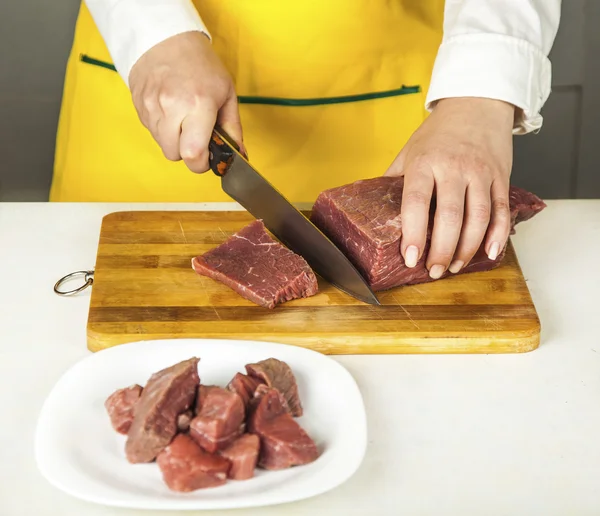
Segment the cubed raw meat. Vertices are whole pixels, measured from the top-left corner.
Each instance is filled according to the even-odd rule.
[[[275,388],[263,394],[248,421],[248,431],[259,436],[260,442],[259,464],[262,468],[270,470],[277,470],[310,463],[318,459],[319,453],[315,443],[307,433],[285,409],[280,400],[280,394]]]
[[[157,372],[152,375],[144,388],[134,413],[134,418],[128,433],[125,450],[128,461],[132,463],[143,463],[153,461],[156,457],[171,441],[177,433],[177,424],[178,416],[190,408],[195,398],[199,382],[198,369],[199,358],[193,357]]]
[[[241,373],[237,373],[227,386],[227,389],[239,395],[242,399],[246,408],[250,401],[254,396],[255,389],[263,382],[261,380]]]
[[[231,463],[231,467],[228,474],[228,477],[235,480],[245,480],[253,477],[255,468],[256,468],[259,454],[260,442],[258,435],[248,434],[244,434],[233,442],[232,444],[219,453]]]
[[[179,432],[187,432],[189,429],[191,421],[194,416],[193,410],[187,410],[187,411],[179,415],[177,419],[177,428]]]
[[[244,426],[245,407],[241,398],[235,393],[220,387],[211,386],[202,388],[202,402],[200,410],[190,425],[190,435],[202,448],[211,453],[221,450],[227,447],[243,432]]]
[[[225,484],[230,466],[229,461],[222,456],[210,454],[204,451],[186,434],[178,434],[165,449],[158,454],[157,463],[166,484],[171,490],[181,492],[189,492],[200,489],[216,487]]]
[[[134,416],[134,407],[138,402],[143,389],[140,385],[136,384],[129,387],[120,389],[116,391],[107,398],[105,402],[105,407],[108,413],[112,427],[119,433],[123,434],[127,434],[131,426]]]
[[[259,379],[268,386],[277,389],[284,396],[292,416],[297,417],[303,415],[303,408],[299,397],[296,379],[291,369],[288,364],[280,360],[274,358],[270,358],[253,364],[247,364],[245,367],[249,376]]]

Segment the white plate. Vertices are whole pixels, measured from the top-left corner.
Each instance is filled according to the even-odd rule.
[[[356,471],[363,459],[367,441],[366,416],[361,394],[352,376],[337,362],[325,355],[298,347],[252,341],[181,339],[140,342],[117,346],[91,355],[75,365],[62,376],[47,399],[40,414],[35,439],[37,467],[51,484],[75,497],[104,505],[145,509],[196,510],[264,506],[294,501],[314,496],[330,490],[344,482]],[[313,463],[280,471],[257,471],[254,478],[244,481],[229,481],[223,486],[183,494],[170,491],[166,486],[156,463],[132,465],[126,461],[124,453],[125,437],[113,431],[103,404],[106,398],[117,389],[135,383],[144,385],[151,373],[193,356],[200,357],[199,371],[201,383],[225,386],[237,371],[244,372],[244,365],[271,357],[288,362],[296,377],[305,413],[298,421],[314,439],[322,455]]]

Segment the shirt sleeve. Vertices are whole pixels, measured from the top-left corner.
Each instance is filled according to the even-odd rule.
[[[511,103],[522,110],[522,116],[515,120],[514,134],[522,134],[539,130],[542,125],[541,110],[551,92],[551,66],[548,56],[558,30],[562,0],[446,0],[444,23],[444,35],[435,61],[425,107],[430,111],[439,99],[454,97],[480,97],[497,99]]]
[[[114,62],[115,67],[125,82],[129,84],[128,79],[131,68],[144,53],[152,47],[172,36],[189,31],[201,31],[210,39],[210,34],[194,6],[190,0],[84,0],[104,40]]]

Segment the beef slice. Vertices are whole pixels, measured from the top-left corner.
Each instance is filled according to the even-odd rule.
[[[435,209],[435,198],[432,203],[426,242],[422,257],[414,268],[407,268],[400,252],[400,243],[402,232],[402,223],[400,219],[404,181],[403,177],[377,177],[356,182],[324,191],[318,197],[313,207],[311,219],[345,254],[363,275],[374,291],[381,291],[403,285],[417,284],[432,281],[426,268],[426,260],[430,245]],[[516,224],[530,219],[545,208],[545,203],[534,194],[512,185],[509,192],[512,233]],[[483,243],[471,261],[459,274],[493,269],[500,264],[504,256],[506,247],[500,253],[496,260],[488,260]],[[446,271],[442,278],[449,276],[450,272]]]
[[[157,463],[166,484],[171,490],[179,492],[191,492],[199,489],[216,487],[225,484],[227,479],[227,474],[231,466],[228,460],[223,457],[206,453],[186,434],[178,434],[167,447],[158,454]]]
[[[122,434],[127,434],[133,421],[134,415],[134,409],[140,398],[143,389],[140,385],[136,384],[131,386],[117,390],[107,398],[104,404],[109,416],[111,424],[115,431]]]
[[[199,358],[193,357],[157,372],[152,375],[143,390],[135,409],[134,418],[128,433],[125,449],[127,460],[132,463],[139,463],[152,462],[156,457],[171,441],[177,433],[177,424],[178,416],[190,408],[195,398],[199,382],[198,369]]]
[[[288,364],[280,360],[274,358],[270,358],[253,364],[247,364],[245,367],[249,376],[259,379],[268,386],[277,389],[284,396],[292,416],[297,417],[303,415],[303,408],[299,397],[296,379],[291,369]]]
[[[259,467],[270,470],[277,470],[310,463],[318,458],[319,452],[314,442],[307,433],[285,409],[281,402],[280,393],[275,389],[270,389],[261,396],[257,405],[248,419],[248,432],[260,437]]]
[[[202,386],[199,398],[202,402],[200,409],[195,418],[190,423],[190,436],[204,449],[210,453],[226,448],[243,432],[244,426],[245,408],[242,399],[235,393],[220,387],[213,386],[207,387]]]
[[[304,259],[273,239],[267,232],[262,220],[255,220],[232,236],[219,246],[192,260],[192,268],[199,274],[221,282],[248,300],[266,308],[273,309],[277,304],[296,299],[315,295],[319,289],[315,274]]]
[[[235,480],[245,480],[254,477],[254,471],[257,465],[260,446],[260,440],[257,435],[249,434],[244,434],[233,442],[232,444],[219,453],[232,464],[228,473],[228,477]]]

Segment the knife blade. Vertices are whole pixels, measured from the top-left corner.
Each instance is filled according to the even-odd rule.
[[[379,301],[362,275],[336,245],[257,171],[240,152],[239,146],[221,129],[215,127],[209,145],[209,162],[211,170],[220,177],[223,190],[257,219],[262,219],[266,227],[270,231],[287,247],[304,258],[315,272],[342,291],[366,303],[380,305]]]

